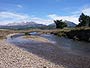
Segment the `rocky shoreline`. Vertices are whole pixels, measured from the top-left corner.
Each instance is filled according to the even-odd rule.
[[[60,65],[56,65],[53,63],[38,56],[29,52],[25,51],[25,50],[13,45],[14,44],[10,44],[8,43],[4,40],[2,40],[4,41],[0,40],[0,68],[64,68],[62,65],[58,66]]]

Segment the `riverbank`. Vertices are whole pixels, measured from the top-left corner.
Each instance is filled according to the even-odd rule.
[[[0,40],[0,68],[65,68],[62,66],[56,65],[53,63],[38,56],[29,52],[25,51],[25,50],[18,47],[12,44],[7,43],[5,40]]]
[[[83,41],[90,42],[90,29],[85,30],[83,29],[79,30],[72,30],[69,32],[65,33],[68,38],[80,41]]]
[[[37,32],[41,34],[52,34],[62,37],[60,36],[68,37],[68,38],[80,41],[83,41],[90,42],[90,27],[81,27],[79,28],[69,28],[61,29],[47,30],[38,30],[40,29],[36,30],[7,30],[3,29],[5,30],[0,30],[0,39],[4,39],[8,37],[5,37],[10,34],[20,33],[24,33]]]
[[[58,36],[61,37],[63,36],[74,40],[83,41],[90,42],[90,28],[86,28],[82,27],[84,28],[76,28],[66,31],[63,29],[61,31],[55,32],[50,33],[56,35]]]

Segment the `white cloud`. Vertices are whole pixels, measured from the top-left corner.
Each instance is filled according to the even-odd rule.
[[[72,12],[72,14],[77,15],[81,15],[79,14],[83,13],[87,15],[90,15],[90,7],[85,7],[81,8],[77,11]]]
[[[32,17],[34,18],[30,18],[32,19],[30,20],[40,24],[44,24],[47,25],[53,23],[53,20],[51,20],[47,19],[49,20],[36,17]]]
[[[18,4],[17,7],[19,8],[23,8],[23,6]]]
[[[83,8],[82,12],[87,15],[90,15],[90,7],[88,8]]]
[[[79,23],[78,19],[81,13],[83,13],[90,16],[90,7],[82,7],[84,8],[77,10],[79,11],[70,12],[73,14],[71,15],[65,16],[61,16],[54,14],[52,14],[48,15],[48,17],[54,20],[62,20],[60,19],[65,20],[67,20],[73,22],[77,24]]]
[[[28,21],[30,17],[27,15],[15,13],[9,12],[0,12],[0,24],[5,24],[15,22]]]
[[[77,24],[79,23],[78,19],[80,15],[82,12],[86,14],[86,15],[90,15],[90,7],[85,7],[77,11],[72,12],[72,15],[65,16],[61,16],[56,14],[50,14],[46,17],[49,19],[44,19],[33,16],[30,15],[30,16],[26,14],[22,14],[10,12],[0,12],[0,25],[3,24],[11,23],[16,22],[20,22],[33,21],[40,24],[46,24],[47,25],[53,23],[53,20],[58,20],[56,19],[61,20],[59,19],[67,20],[73,22]]]
[[[44,19],[36,17],[29,16],[24,14],[21,14],[9,12],[0,12],[0,24],[4,24],[16,22],[20,22],[33,21],[40,24],[44,24],[47,25],[53,23],[53,20],[60,19],[71,21],[77,23],[78,23],[78,18],[73,15],[74,16],[59,16],[55,14],[48,15],[48,18],[50,19]]]
[[[54,21],[50,20],[44,19],[36,17],[30,16],[25,14],[21,14],[9,12],[0,12],[0,25],[6,24],[9,23],[17,22],[18,24],[20,22],[33,21],[40,24],[44,24],[47,25],[52,23]]]
[[[9,12],[0,12],[0,17],[3,18],[16,18],[23,19],[28,18],[28,16],[15,13]]]
[[[73,22],[77,24],[80,23],[78,21],[78,17],[74,15],[68,16],[59,16],[55,14],[51,14],[49,15],[48,16],[48,17],[54,20],[62,20],[60,19],[65,20],[67,20]]]

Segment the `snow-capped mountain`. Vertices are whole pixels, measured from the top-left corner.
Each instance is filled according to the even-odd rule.
[[[38,23],[32,22],[21,22],[17,23],[16,22],[12,23],[8,23],[7,26],[21,26],[30,25],[28,26],[32,25],[30,26],[35,25]]]
[[[11,29],[23,29],[36,28],[45,28],[46,26],[47,25],[39,24],[38,24],[34,22],[25,22],[17,23],[13,22],[15,23],[10,23],[6,25],[2,26],[0,26],[0,28]]]

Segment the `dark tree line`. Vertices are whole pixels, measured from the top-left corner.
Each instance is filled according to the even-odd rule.
[[[88,16],[83,13],[82,13],[79,18],[79,22],[81,22],[76,26],[79,27],[85,26],[90,27],[90,16]]]

